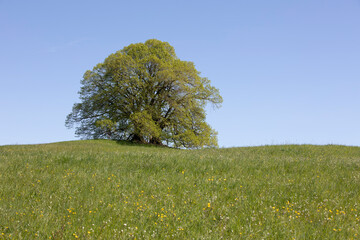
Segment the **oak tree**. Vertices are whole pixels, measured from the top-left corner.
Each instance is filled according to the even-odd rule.
[[[174,49],[169,43],[153,39],[141,43],[132,44],[115,53],[108,56],[104,61],[85,73],[81,82],[80,97],[80,103],[75,103],[71,112],[66,119],[66,127],[72,127],[76,124],[76,134],[84,139],[97,138],[128,140],[176,147],[195,148],[217,146],[217,134],[206,122],[205,105],[209,103],[218,108],[223,101],[217,88],[211,86],[208,79],[200,76],[200,72],[196,70],[193,62],[180,60],[176,55]]]

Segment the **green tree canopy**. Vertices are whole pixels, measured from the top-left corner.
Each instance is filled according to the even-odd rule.
[[[163,144],[176,147],[195,148],[210,146],[217,146],[217,133],[205,122],[206,116],[205,109],[206,103],[211,103],[218,108],[222,102],[219,90],[212,86],[207,78],[201,77],[193,62],[183,61],[177,58],[174,49],[169,43],[152,39],[142,43],[132,44],[109,56],[101,63],[85,73],[81,82],[82,86],[79,92],[81,102],[74,104],[72,111],[66,118],[66,127],[73,127],[76,123],[76,134],[83,138],[100,138],[139,141],[144,143]]]

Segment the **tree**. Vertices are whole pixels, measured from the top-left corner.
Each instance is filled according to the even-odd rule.
[[[207,103],[211,103],[216,107],[220,107],[222,100],[218,89],[210,85],[210,81],[206,78],[200,76],[200,72],[195,69],[194,63],[180,60],[175,54],[175,50],[169,43],[153,39],[141,43],[132,44],[115,53],[108,56],[105,60],[94,67],[92,71],[86,71],[81,82],[82,86],[79,92],[81,102],[74,104],[72,111],[66,118],[66,126],[70,128],[76,124],[76,134],[84,139],[99,138],[138,141],[143,143],[164,144],[175,147],[196,148],[210,146],[217,146],[217,133],[205,122],[206,114],[204,109]]]

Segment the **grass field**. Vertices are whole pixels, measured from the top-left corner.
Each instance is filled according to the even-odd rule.
[[[0,239],[185,239],[360,239],[360,147],[295,145],[220,149],[186,150],[134,145],[103,140],[90,140],[37,145],[0,146]]]

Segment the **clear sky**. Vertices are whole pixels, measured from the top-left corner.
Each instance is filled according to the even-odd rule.
[[[224,100],[222,108],[215,110],[209,107],[207,120],[219,134],[219,145],[223,147],[274,144],[329,144],[360,145],[360,0],[303,0],[299,1],[279,0],[191,0],[177,1],[173,0],[109,1],[53,1],[49,0],[37,1],[0,0],[0,145],[42,143],[75,140],[74,129],[68,130],[64,125],[65,118],[78,98],[81,78],[86,71],[102,61],[110,54],[130,44],[153,38],[168,42],[175,48],[178,58],[193,62],[204,77],[208,77],[219,90]]]

